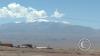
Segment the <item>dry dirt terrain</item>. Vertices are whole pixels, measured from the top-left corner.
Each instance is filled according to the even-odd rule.
[[[74,49],[65,50],[63,49],[40,49],[26,48],[12,48],[4,47],[0,47],[0,56],[100,56],[100,52],[96,52],[82,51]]]

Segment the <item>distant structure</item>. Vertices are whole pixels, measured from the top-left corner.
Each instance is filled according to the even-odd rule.
[[[40,49],[53,49],[53,48],[46,46],[48,47],[38,47],[38,46],[35,48]]]
[[[0,46],[11,47],[13,47],[13,44],[9,43],[0,43]]]
[[[54,49],[49,46],[36,46],[35,44],[34,48],[32,44],[23,44],[14,46],[12,43],[2,43],[0,40],[0,46],[6,47],[10,47],[21,48],[30,48],[43,49]]]
[[[48,49],[48,47],[35,47],[38,49]]]
[[[20,48],[33,48],[32,44],[23,44],[21,45],[17,46]]]

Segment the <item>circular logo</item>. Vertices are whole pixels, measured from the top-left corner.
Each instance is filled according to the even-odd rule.
[[[91,45],[90,40],[85,38],[81,38],[83,39],[79,40],[78,46],[82,51],[86,51],[90,49]]]

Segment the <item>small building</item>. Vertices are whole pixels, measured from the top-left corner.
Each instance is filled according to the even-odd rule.
[[[9,43],[0,43],[0,46],[11,47],[13,47],[13,44]]]
[[[24,44],[20,45],[20,48],[33,48],[32,45],[33,44]]]
[[[52,49],[54,48],[46,47],[35,47],[38,49]]]

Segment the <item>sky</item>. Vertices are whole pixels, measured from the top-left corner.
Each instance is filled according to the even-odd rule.
[[[14,22],[18,23],[23,22],[33,22],[37,21],[42,22],[40,21],[50,22],[48,21],[60,22],[60,21],[64,23],[77,25],[86,26],[98,29],[100,29],[100,22],[99,24],[100,20],[100,0],[0,0],[0,24]]]

